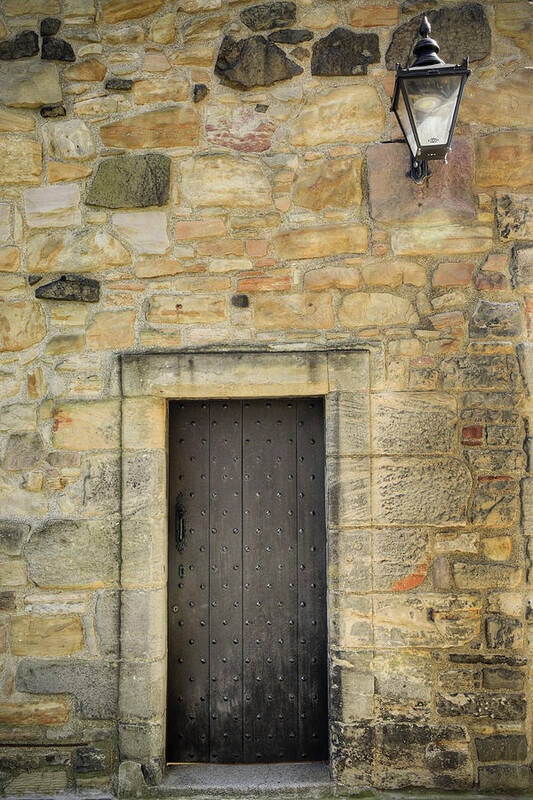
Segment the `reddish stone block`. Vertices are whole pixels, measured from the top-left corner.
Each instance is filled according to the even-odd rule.
[[[211,256],[215,257],[240,256],[244,255],[244,245],[241,240],[231,239],[219,239],[217,240],[212,240],[200,241],[197,246],[197,252],[199,256]]]
[[[471,425],[462,427],[462,444],[466,446],[480,446],[482,443],[484,435],[484,428],[480,425]]]
[[[483,291],[504,290],[508,288],[508,282],[506,276],[501,273],[495,272],[487,272],[480,270],[476,276],[475,283],[475,289]]]
[[[469,285],[471,282],[475,264],[471,262],[443,262],[437,267],[432,280],[433,286],[456,286]]]
[[[291,289],[291,280],[289,276],[255,276],[245,278],[239,281],[237,285],[237,292],[268,291],[279,291]]]
[[[246,252],[248,256],[260,258],[266,256],[269,248],[269,241],[264,239],[251,239],[246,241]]]

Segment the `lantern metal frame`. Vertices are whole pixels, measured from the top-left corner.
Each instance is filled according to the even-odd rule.
[[[426,163],[430,160],[446,160],[449,152],[466,80],[471,73],[468,64],[470,60],[466,57],[461,65],[446,64],[437,54],[440,48],[434,39],[429,38],[431,27],[429,21],[424,16],[419,31],[422,39],[416,43],[413,49],[416,60],[412,66],[403,68],[396,64],[396,78],[391,108],[397,119],[411,154],[411,168],[408,174],[417,183],[421,183],[431,174]],[[439,144],[421,145],[408,94],[406,90],[406,81],[415,81],[420,78],[443,77],[456,74],[462,77],[458,92],[447,141]],[[407,133],[398,113],[398,104],[401,94],[409,120],[412,134],[416,143],[416,153],[412,152]]]

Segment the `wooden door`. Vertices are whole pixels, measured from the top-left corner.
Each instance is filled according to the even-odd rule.
[[[167,754],[168,762],[271,762],[327,759],[327,651],[323,401],[319,398],[283,399],[269,400],[193,401],[170,403],[169,611]]]

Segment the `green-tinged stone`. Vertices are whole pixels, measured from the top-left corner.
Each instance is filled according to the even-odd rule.
[[[164,154],[149,153],[142,155],[120,156],[108,159],[100,163],[86,199],[88,205],[102,206],[110,208],[134,208],[156,206],[162,206],[168,201],[170,180],[170,158]]]

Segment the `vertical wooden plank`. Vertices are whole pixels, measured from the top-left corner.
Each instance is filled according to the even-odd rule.
[[[326,607],[326,539],[324,485],[324,447],[323,398],[302,398],[297,401],[297,452],[298,568],[298,642],[299,688],[298,702],[299,726],[299,759],[314,761],[328,758],[327,616]]]
[[[292,400],[273,400],[269,401],[243,401],[243,454],[244,634],[244,761],[251,762],[282,761],[292,760],[297,740],[297,680],[297,632],[296,457],[295,439],[296,403]]]
[[[209,761],[209,755],[209,571],[208,560],[209,530],[209,411],[207,402],[175,402],[170,405],[169,527],[168,619],[169,623],[167,745],[167,761]],[[179,504],[183,511],[182,541],[176,541],[176,509]]]
[[[210,623],[210,762],[242,762],[242,689],[242,458],[242,401],[210,401],[210,510]]]

